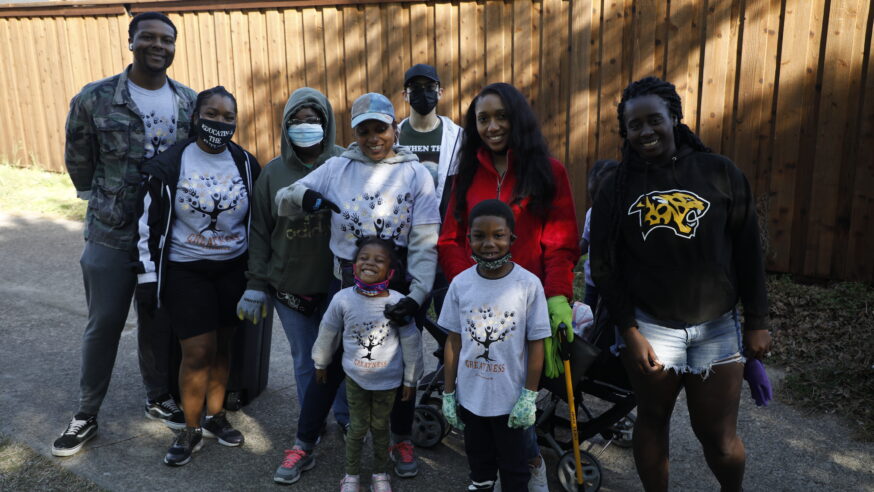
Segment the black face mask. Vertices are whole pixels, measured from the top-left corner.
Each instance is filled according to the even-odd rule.
[[[209,120],[201,118],[198,122],[197,130],[199,139],[205,143],[210,148],[216,150],[223,148],[231,139],[235,131],[236,125],[212,120]]]
[[[417,88],[410,91],[409,98],[411,106],[415,111],[421,115],[428,115],[434,108],[438,101],[438,90],[428,90]]]

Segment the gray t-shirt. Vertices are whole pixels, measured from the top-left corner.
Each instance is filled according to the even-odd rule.
[[[335,295],[322,319],[317,340],[313,347],[312,356],[316,368],[326,368],[342,338],[343,356],[342,364],[346,375],[364,389],[373,391],[393,389],[402,385],[415,386],[421,371],[421,334],[412,322],[399,328],[391,324],[383,313],[386,305],[396,303],[405,296],[391,289],[387,297],[369,297],[355,292],[353,286],[340,291]]]
[[[249,206],[249,199],[247,189],[230,152],[226,149],[218,154],[207,153],[193,143],[184,148],[181,158],[181,167],[174,205],[174,219],[168,257],[170,261],[185,262],[207,259],[221,261],[235,258],[247,250],[247,228],[245,223]]]
[[[487,279],[479,275],[475,265],[459,274],[452,282],[448,290],[439,319],[439,326],[461,335],[461,345],[456,382],[458,402],[475,415],[486,417],[505,415],[510,413],[525,384],[527,375],[527,342],[552,336],[545,297],[540,279],[517,264],[513,270],[501,279]]]
[[[142,117],[145,128],[145,158],[148,159],[161,152],[176,142],[177,116],[177,107],[174,93],[167,81],[159,90],[149,90],[141,87],[128,80],[128,88],[131,96]]]

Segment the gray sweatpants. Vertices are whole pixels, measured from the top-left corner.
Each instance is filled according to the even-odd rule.
[[[83,337],[79,412],[97,415],[108,388],[118,349],[119,339],[127,318],[136,284],[136,274],[132,271],[130,255],[126,252],[87,241],[80,260],[88,309],[88,321]],[[153,399],[169,392],[168,372],[170,346],[174,341],[167,320],[152,319],[144,313],[138,317],[138,341],[140,369],[148,398]]]

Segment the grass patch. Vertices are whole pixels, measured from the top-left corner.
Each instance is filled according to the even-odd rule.
[[[87,203],[77,198],[75,190],[68,175],[26,168],[20,168],[5,164],[0,164],[0,209],[7,213],[39,214],[57,218],[83,221]]]
[[[70,491],[69,490],[94,492],[103,490],[92,482],[76,475],[60,466],[51,460],[41,456],[28,447],[14,442],[0,435],[0,490],[10,490]]]
[[[786,368],[787,376],[778,394],[782,401],[817,411],[842,415],[855,423],[857,436],[862,440],[874,441],[874,288],[861,283],[843,282],[825,286],[798,284],[785,275],[769,276],[770,317],[774,343],[771,361]]]

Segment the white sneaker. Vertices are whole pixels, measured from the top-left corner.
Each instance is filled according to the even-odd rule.
[[[540,467],[529,466],[531,475],[528,485],[529,492],[549,492],[546,473],[545,461],[541,454],[540,459]]]

